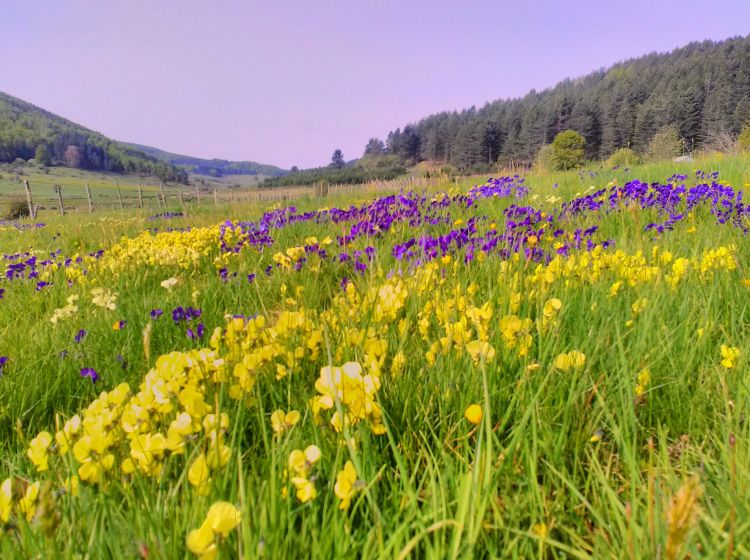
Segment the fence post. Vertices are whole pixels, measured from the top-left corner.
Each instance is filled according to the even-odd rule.
[[[123,209],[123,201],[120,188],[119,183],[117,179],[115,179],[116,186],[117,190],[120,208],[121,212]]]
[[[87,181],[85,184],[85,189],[88,203],[89,213],[93,213],[93,205],[92,200],[89,183]]]
[[[164,182],[162,181],[160,181],[160,186],[162,197],[163,202],[164,204],[164,208],[166,208],[166,196],[164,186]]]
[[[33,204],[31,192],[28,180],[23,181],[26,194],[27,201],[29,212],[30,218],[35,219],[36,217],[36,212],[35,208]]]
[[[216,188],[213,189],[213,193],[214,205],[217,206],[218,206],[218,201]]]
[[[186,208],[183,197],[183,192],[180,190],[178,194],[179,200],[183,213],[184,214],[186,215],[187,213]]]
[[[142,187],[140,183],[138,186],[138,199],[139,209],[142,209],[143,207]]]
[[[196,185],[195,188],[196,199],[199,204],[200,202],[200,191],[198,185]]]
[[[60,185],[55,185],[55,190],[57,194],[58,202],[59,206],[60,214],[63,215],[65,214],[64,209],[62,195],[62,190]]]

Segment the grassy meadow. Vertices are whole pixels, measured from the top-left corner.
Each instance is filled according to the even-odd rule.
[[[633,167],[452,181],[425,192],[335,194],[323,199],[306,196],[285,203],[190,204],[186,215],[154,217],[154,209],[43,217],[44,228],[22,223],[0,225],[3,273],[0,286],[0,558],[65,558],[745,558],[750,557],[750,331],[749,220],[739,191],[750,189],[750,156],[738,156]]]

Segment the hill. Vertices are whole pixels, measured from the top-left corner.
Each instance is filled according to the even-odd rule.
[[[452,164],[463,170],[482,169],[498,163],[505,164],[511,161],[530,162],[543,144],[550,143],[556,134],[567,129],[577,130],[585,137],[587,156],[592,159],[606,157],[622,146],[643,151],[658,129],[669,124],[678,125],[686,150],[717,145],[724,139],[735,137],[750,116],[750,35],[718,42],[708,41],[692,43],[668,53],[655,53],[622,62],[577,79],[568,79],[543,92],[532,91],[522,98],[496,100],[482,107],[434,114],[389,133],[387,144],[389,152],[410,163],[426,160],[440,161]]]
[[[131,148],[141,151],[158,160],[176,166],[194,174],[218,177],[229,175],[262,175],[272,177],[279,177],[285,175],[287,171],[275,166],[248,161],[232,161],[220,159],[205,159],[167,152],[153,147],[132,143],[123,143]]]
[[[62,165],[73,168],[121,173],[137,173],[154,175],[165,181],[186,182],[188,173],[173,165],[150,156],[139,150],[110,139],[101,134],[0,91],[0,163],[12,162],[19,158],[24,160],[35,159],[38,164],[55,166]]]

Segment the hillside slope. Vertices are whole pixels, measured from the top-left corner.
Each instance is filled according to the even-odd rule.
[[[587,155],[591,158],[606,157],[618,148],[627,147],[643,150],[660,127],[671,124],[678,125],[686,150],[713,145],[721,138],[735,136],[750,116],[750,35],[718,42],[708,41],[692,43],[668,53],[654,53],[619,63],[605,70],[598,70],[578,79],[567,79],[549,89],[539,92],[533,90],[523,98],[496,100],[482,107],[434,114],[389,133],[387,145],[390,152],[409,162],[428,160],[448,162],[464,170],[515,160],[529,162],[543,144],[550,143],[556,134],[566,129],[573,129],[585,136]]]
[[[141,151],[158,160],[177,166],[195,174],[217,177],[228,175],[261,175],[273,177],[277,177],[285,175],[287,171],[275,166],[249,161],[232,161],[220,159],[206,159],[171,153],[157,148],[133,143],[123,143],[131,148]]]
[[[101,134],[19,99],[0,92],[0,163],[11,162],[19,158],[25,160],[34,159],[45,165],[64,165],[75,168],[125,173],[142,173],[154,175],[166,181],[187,181],[187,173],[173,165],[156,159],[141,151],[110,139]]]

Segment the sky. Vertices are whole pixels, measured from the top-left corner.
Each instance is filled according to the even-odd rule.
[[[553,86],[565,77],[577,77],[622,60],[655,51],[665,52],[694,40],[721,39],[750,33],[750,0],[631,0],[622,3],[597,0],[430,0],[263,0],[0,0],[0,90],[118,140],[140,143],[191,156],[255,161],[288,168],[327,165],[334,149],[342,149],[347,160],[361,156],[366,141],[438,111],[460,109]]]

